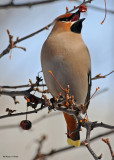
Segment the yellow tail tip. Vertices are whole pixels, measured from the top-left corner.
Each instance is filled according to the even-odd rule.
[[[78,147],[80,146],[80,140],[77,140],[75,141],[69,138],[68,137],[67,142],[68,144],[73,146]]]

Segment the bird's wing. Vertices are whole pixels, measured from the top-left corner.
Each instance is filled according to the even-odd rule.
[[[92,84],[91,77],[91,71],[89,71],[88,76],[88,90],[85,102],[86,105],[87,103],[86,108],[87,110],[88,108],[88,106],[90,102],[89,99],[90,101],[91,89]]]

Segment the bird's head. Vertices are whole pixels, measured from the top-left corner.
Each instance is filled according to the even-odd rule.
[[[82,26],[82,22],[86,19],[84,18],[80,19],[80,11],[78,10],[77,12],[73,13],[67,13],[56,18],[55,23],[54,29],[60,31],[71,31],[75,33],[81,33]]]

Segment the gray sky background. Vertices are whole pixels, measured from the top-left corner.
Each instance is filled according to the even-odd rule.
[[[16,117],[4,119],[0,120],[0,160],[4,159],[3,156],[18,156],[18,160],[32,160],[35,154],[37,149],[37,145],[36,140],[40,138],[45,133],[48,137],[43,147],[43,151],[47,152],[53,149],[62,147],[67,146],[66,137],[66,125],[63,117],[61,113],[61,115],[46,119],[39,123],[33,123],[33,128],[29,131],[24,131],[19,128],[3,128],[3,126],[19,124],[21,120],[25,119],[25,116]],[[85,17],[86,19],[83,23],[82,36],[85,42],[89,49],[91,55],[92,67],[92,77],[99,73],[103,75],[108,73],[114,69],[114,14],[108,13],[105,21],[103,25],[100,24],[103,19],[105,15],[105,11],[98,10],[88,7],[87,13],[81,15],[81,17]],[[76,5],[80,4],[75,2],[61,1],[50,3],[51,4],[41,5],[35,6],[31,8],[18,8],[0,9],[0,53],[7,47],[9,39],[6,31],[8,28],[15,39],[18,35],[20,38],[40,29],[54,20],[54,18],[64,13],[67,5],[71,10],[75,4]],[[9,54],[0,59],[0,85],[15,85],[28,84],[29,78],[34,82],[37,75],[39,71],[41,71],[40,55],[41,49],[43,44],[50,32],[52,27],[50,29],[42,32],[18,44],[20,46],[26,47],[27,51],[25,52],[19,49],[13,49],[11,61],[9,58]],[[89,107],[88,114],[91,121],[96,121],[107,123],[113,125],[114,123],[114,82],[114,74],[113,74],[104,79],[93,81],[92,90],[92,94],[98,86],[102,89],[106,88],[110,89],[108,91],[92,99]],[[84,158],[85,160],[92,159],[92,157],[88,152],[86,148],[83,148],[75,150],[75,149],[57,155],[47,159],[54,160],[59,160],[68,159],[72,160],[76,159],[76,158],[80,160]],[[25,100],[21,96],[16,98],[21,102],[15,106],[12,99],[6,96],[0,96],[0,115],[6,114],[5,110],[8,106],[8,108],[16,109],[18,112],[22,111],[26,111],[26,104]],[[92,144],[92,146],[95,150],[97,154],[103,153],[103,160],[107,160],[110,159],[110,154],[108,148],[100,139]],[[27,117],[33,122],[38,120],[42,115],[47,114],[47,110],[43,110],[43,111],[37,114],[32,114]],[[96,0],[89,5],[101,7],[104,8],[104,0]],[[107,9],[113,10],[114,2],[113,0],[107,1]],[[106,130],[101,128],[94,130],[92,136]],[[114,137],[110,135],[110,139],[114,149]],[[84,140],[85,132],[84,129],[81,134],[81,138]],[[9,1],[0,0],[0,4],[4,3]],[[17,0],[16,3],[25,2],[25,0],[21,1]],[[33,0],[29,0],[30,3]]]

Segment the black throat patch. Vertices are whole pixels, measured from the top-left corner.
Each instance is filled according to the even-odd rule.
[[[82,21],[78,20],[80,21],[75,22],[71,27],[71,31],[75,33],[79,33],[77,34],[81,33],[82,27]]]

